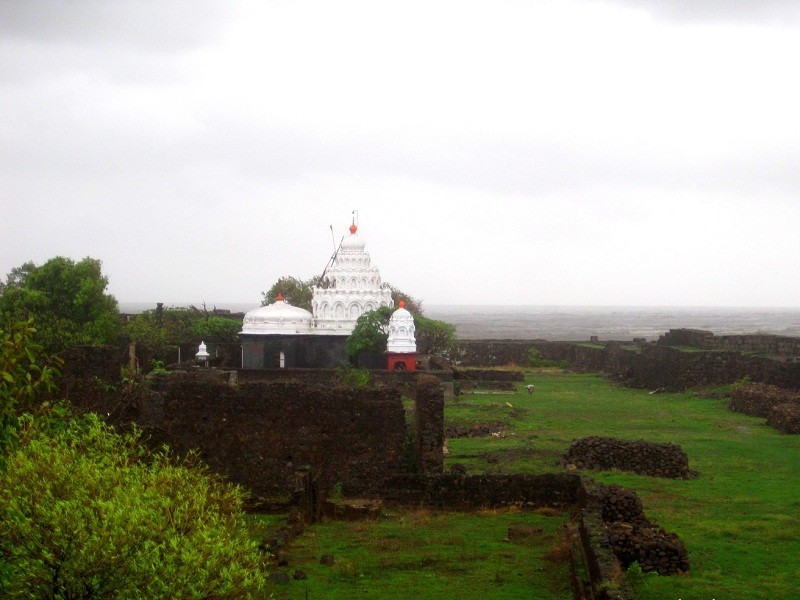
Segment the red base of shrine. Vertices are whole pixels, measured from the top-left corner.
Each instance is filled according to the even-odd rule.
[[[399,370],[416,371],[417,353],[386,353],[387,363],[387,370]]]

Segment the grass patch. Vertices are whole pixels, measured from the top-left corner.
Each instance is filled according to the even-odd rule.
[[[537,391],[529,396],[520,385],[517,395],[507,399],[519,412],[515,419],[504,406],[471,396],[469,403],[486,420],[497,417],[507,418],[515,437],[450,440],[446,465],[459,461],[471,471],[544,472],[562,470],[556,461],[574,439],[595,435],[680,444],[689,456],[690,468],[699,471],[699,478],[685,481],[646,477],[622,472],[590,472],[599,481],[623,485],[638,491],[648,516],[668,530],[677,532],[689,549],[691,573],[684,577],[641,577],[637,581],[639,596],[653,599],[696,598],[800,598],[800,530],[797,526],[800,503],[800,436],[785,436],[764,425],[764,420],[727,411],[727,397],[701,397],[692,392],[651,395],[645,390],[617,387],[595,375],[551,373],[528,373],[525,383],[534,383]],[[485,459],[492,455],[505,457],[492,464]],[[455,407],[446,406],[446,419]],[[713,391],[722,393],[732,388],[720,388]]]
[[[510,435],[449,439],[445,468],[457,462],[465,465],[469,472],[561,472],[557,461],[574,439],[595,435],[680,444],[689,456],[690,468],[700,472],[697,479],[679,480],[646,477],[624,472],[590,472],[599,481],[634,488],[642,499],[647,516],[681,537],[689,552],[691,572],[683,577],[665,577],[635,573],[631,577],[637,597],[657,600],[728,598],[768,599],[800,597],[800,436],[785,436],[766,426],[763,419],[727,411],[726,388],[714,389],[704,397],[693,392],[650,395],[648,391],[617,387],[597,376],[561,372],[553,369],[529,370],[513,395],[501,397],[471,395],[446,403],[445,421],[465,425],[502,422]],[[310,579],[276,587],[275,598],[420,598],[570,598],[567,564],[558,560],[569,555],[561,534],[567,516],[507,510],[466,513],[399,510],[374,523],[328,523],[314,526],[289,546],[290,574],[296,567],[306,571]],[[319,565],[321,554],[334,554],[334,566]],[[534,383],[537,391],[528,395],[523,385]]]
[[[293,542],[287,550],[291,572],[301,568],[309,577],[275,589],[275,598],[339,599],[356,597],[390,599],[492,598],[505,599],[520,598],[565,599],[572,598],[568,583],[568,563],[547,558],[548,549],[558,545],[567,516],[560,513],[554,516],[510,509],[469,513],[441,513],[423,509],[394,511],[378,521],[353,523],[331,522],[315,525]],[[333,554],[335,562],[332,566],[321,565],[319,559],[323,554]]]

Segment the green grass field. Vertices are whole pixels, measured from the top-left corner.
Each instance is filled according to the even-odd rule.
[[[446,405],[445,421],[462,425],[478,423],[502,424],[502,431],[495,437],[449,439],[446,467],[461,462],[472,472],[551,472],[563,469],[556,463],[573,439],[594,435],[680,444],[689,456],[690,468],[700,473],[692,480],[669,480],[619,472],[592,472],[597,481],[620,484],[638,491],[648,517],[681,537],[689,551],[692,572],[682,577],[638,576],[632,580],[638,599],[800,599],[800,436],[784,436],[765,426],[764,420],[728,412],[726,399],[703,399],[691,393],[649,395],[647,391],[616,387],[599,377],[551,370],[529,371],[525,383],[536,383],[536,392],[529,396],[520,384],[517,394],[467,394]],[[276,589],[277,598],[569,598],[566,563],[546,558],[557,546],[566,515],[550,516],[511,511],[469,514],[406,510],[391,512],[378,522],[328,523],[313,526],[289,547],[290,566],[307,571],[309,578]],[[333,567],[318,564],[321,554],[334,554],[337,562]],[[511,540],[508,529],[531,533]]]

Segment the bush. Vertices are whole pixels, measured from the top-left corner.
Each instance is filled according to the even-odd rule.
[[[540,350],[534,347],[530,347],[527,352],[527,362],[529,367],[534,368],[557,367],[562,369],[567,367],[570,362],[566,359],[559,361],[543,358]]]
[[[33,410],[41,394],[56,390],[55,382],[60,375],[58,369],[59,361],[45,354],[41,345],[32,340],[36,333],[32,318],[25,321],[15,322],[8,319],[0,324],[0,468],[2,464],[4,452],[16,426],[19,415],[26,411]]]
[[[27,415],[21,417],[14,445],[6,457],[6,468],[0,475],[0,596],[11,598],[149,598],[252,597],[265,585],[257,547],[249,540],[241,509],[242,493],[238,488],[225,484],[205,471],[191,455],[186,461],[177,461],[165,452],[150,455],[143,449],[137,432],[119,435],[93,414],[67,420],[56,432],[46,421]]]
[[[364,368],[358,368],[354,367],[349,363],[346,362],[336,369],[337,376],[342,384],[353,387],[362,388],[369,387],[371,383],[371,376],[368,370]]]

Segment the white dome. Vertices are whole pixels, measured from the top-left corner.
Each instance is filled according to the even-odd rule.
[[[340,252],[363,252],[365,249],[365,242],[361,237],[354,233],[342,239],[340,247]]]
[[[404,302],[401,301],[400,306],[392,315],[389,322],[389,332],[387,344],[387,351],[397,353],[416,353],[415,328],[413,316],[409,311],[404,308]]]
[[[289,335],[311,333],[313,317],[309,311],[291,305],[281,299],[270,305],[257,308],[246,313],[243,322],[242,334],[282,334]]]

